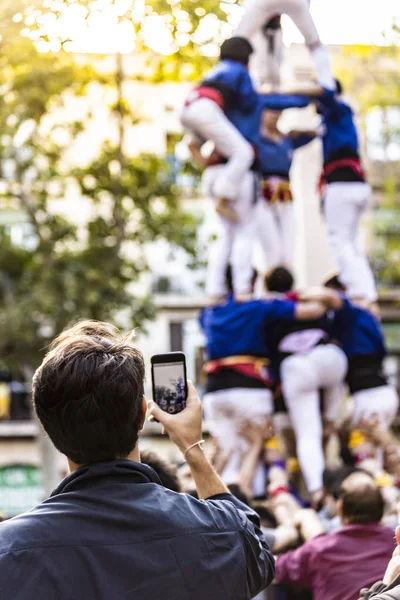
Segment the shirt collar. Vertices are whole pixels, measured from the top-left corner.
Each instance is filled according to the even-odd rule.
[[[116,460],[93,463],[82,466],[62,480],[55,490],[52,492],[51,497],[64,493],[74,491],[86,486],[90,482],[91,485],[98,481],[102,482],[104,478],[116,480],[125,481],[132,483],[156,483],[162,485],[157,473],[152,468],[147,465],[127,459],[120,459]]]

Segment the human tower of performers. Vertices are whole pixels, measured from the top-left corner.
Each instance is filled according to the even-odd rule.
[[[274,434],[288,448],[291,431],[295,434],[297,457],[311,499],[317,504],[323,490],[324,444],[338,423],[341,404],[346,388],[353,399],[352,427],[353,453],[356,461],[365,441],[356,428],[373,417],[382,429],[389,428],[397,413],[398,399],[395,389],[389,385],[383,367],[386,349],[378,312],[376,286],[368,260],[357,244],[359,224],[371,194],[359,154],[359,140],[352,110],[342,97],[341,83],[333,78],[328,53],[320,40],[306,0],[248,0],[235,35],[222,43],[219,62],[190,93],[180,115],[194,163],[203,168],[204,192],[213,199],[219,220],[219,233],[209,255],[206,286],[208,305],[200,317],[207,342],[207,388],[204,402],[211,431],[218,445],[220,471],[225,482],[236,480],[247,443],[242,427],[249,422],[265,423],[267,438],[273,422]],[[338,274],[329,277],[318,289],[295,291],[292,272],[295,226],[290,179],[293,152],[318,136],[322,138],[323,170],[321,177],[321,197],[330,246],[338,267]],[[282,55],[281,14],[288,15],[301,32],[312,55],[317,83],[289,93],[261,93],[266,84],[278,90]],[[292,131],[284,136],[277,124],[284,109],[303,108],[313,103],[322,121],[317,131]],[[251,262],[255,241],[261,244],[269,269],[264,278],[265,294],[261,300],[253,297],[255,276]],[[256,474],[253,484],[255,496],[266,482]],[[215,150],[206,157],[203,146],[211,141]]]

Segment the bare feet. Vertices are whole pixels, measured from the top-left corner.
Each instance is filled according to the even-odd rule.
[[[220,216],[233,223],[237,223],[239,220],[238,216],[234,209],[232,208],[231,203],[228,199],[224,198],[219,198],[216,203],[216,211]]]

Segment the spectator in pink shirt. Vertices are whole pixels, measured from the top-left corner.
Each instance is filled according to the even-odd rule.
[[[358,600],[361,588],[367,587],[383,577],[387,564],[395,547],[393,530],[380,524],[383,515],[384,503],[381,492],[369,474],[357,472],[352,474],[343,481],[339,494],[338,509],[344,525],[342,529],[329,534],[320,535],[309,541],[299,548],[279,556],[276,563],[276,579],[281,582],[312,591],[313,600]]]

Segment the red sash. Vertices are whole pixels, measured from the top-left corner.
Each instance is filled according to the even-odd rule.
[[[263,382],[267,387],[271,387],[272,381],[268,367],[269,361],[266,359],[262,359],[254,357],[242,356],[230,357],[218,359],[207,362],[204,366],[205,372],[209,374],[218,374],[224,369],[228,368],[236,372],[257,380]]]
[[[326,183],[326,179],[337,169],[345,167],[350,168],[355,173],[357,177],[364,181],[366,177],[365,171],[359,159],[349,158],[343,158],[330,162],[324,166],[319,183],[318,188],[321,196],[325,188]]]
[[[189,106],[191,104],[195,101],[201,98],[207,98],[211,100],[217,104],[224,111],[224,104],[223,97],[220,91],[216,89],[209,87],[203,86],[199,86],[193,90],[189,95],[185,103],[185,106]]]

